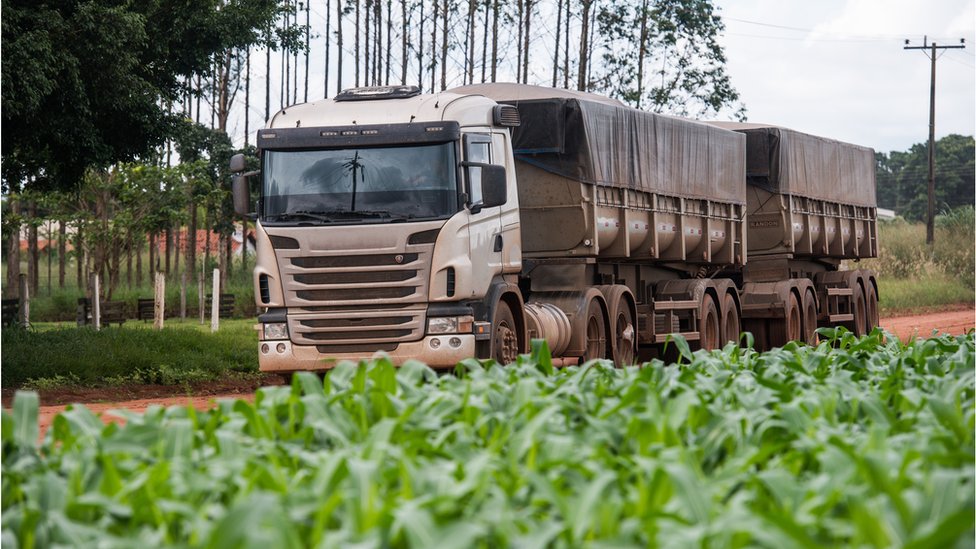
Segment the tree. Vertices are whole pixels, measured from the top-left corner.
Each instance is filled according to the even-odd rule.
[[[919,142],[905,152],[876,153],[877,168],[876,173],[878,206],[894,209],[898,214],[911,221],[923,221],[927,213],[927,180],[928,176],[927,145]],[[936,208],[943,210],[950,210],[961,206],[972,205],[976,200],[976,167],[974,163],[976,144],[973,137],[952,134],[937,140],[935,145],[936,157]]]
[[[143,157],[162,144],[174,129],[176,117],[167,111],[167,104],[178,101],[191,74],[205,72],[215,53],[256,43],[259,29],[265,28],[279,13],[276,0],[255,0],[180,2],[172,0],[120,3],[113,0],[69,0],[53,4],[40,4],[26,0],[12,0],[3,6],[2,29],[4,52],[0,66],[2,84],[3,162],[0,174],[5,190],[16,190],[26,184],[40,189],[75,188],[88,167],[103,168],[117,162]]]

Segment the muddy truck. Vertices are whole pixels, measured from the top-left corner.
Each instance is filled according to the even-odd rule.
[[[524,85],[486,83],[428,95],[411,86],[356,88],[326,99],[282,109],[257,134],[261,171],[244,174],[244,157],[233,158],[235,211],[256,219],[255,299],[259,310],[259,362],[262,371],[324,370],[342,360],[362,360],[384,353],[398,364],[413,358],[434,367],[450,367],[469,356],[508,363],[527,350],[532,339],[545,339],[552,354],[566,363],[605,358],[624,365],[659,355],[671,334],[679,334],[696,347],[712,350],[751,332],[759,348],[777,347],[791,340],[816,341],[816,327],[845,326],[859,335],[877,325],[877,285],[871,271],[841,269],[843,262],[877,255],[874,154],[868,149],[772,126],[705,123],[644,112],[598,95]],[[250,200],[251,182],[260,189],[256,205]]]

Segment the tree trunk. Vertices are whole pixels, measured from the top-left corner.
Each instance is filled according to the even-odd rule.
[[[580,44],[579,53],[579,63],[578,72],[577,89],[581,91],[585,91],[587,78],[586,71],[587,61],[588,41],[589,13],[592,0],[581,0],[582,11],[581,18]]]
[[[336,4],[337,8],[337,22],[336,26],[337,38],[337,82],[336,93],[338,94],[342,89],[342,72],[343,50],[342,16],[343,11],[342,6],[342,0],[337,0]]]
[[[305,46],[306,44],[305,57],[305,68],[304,91],[304,102],[308,103],[308,88],[309,66],[310,40],[310,0],[305,0],[306,21]]]
[[[489,34],[489,28],[490,2],[486,0],[484,5],[485,9],[484,13],[482,50],[481,67],[481,82],[484,83],[486,79],[487,63],[488,38]]]
[[[447,86],[446,79],[446,72],[448,45],[448,30],[449,8],[449,0],[444,0],[442,11],[442,39],[441,62],[441,91],[446,90]]]
[[[245,94],[244,117],[244,147],[247,149],[249,137],[249,120],[250,98],[250,76],[251,72],[250,65],[250,48],[247,48],[246,55]]]
[[[75,242],[76,281],[77,288],[81,291],[84,287],[84,282],[85,278],[84,271],[83,231],[83,228],[80,221],[76,227]]]
[[[435,0],[433,2],[433,12],[431,24],[431,44],[430,42],[431,58],[430,90],[433,94],[436,90],[436,78],[437,56],[437,24],[440,4]]]
[[[647,26],[648,19],[647,0],[644,0],[641,5],[640,18],[641,23],[640,32],[640,41],[638,47],[637,78],[637,99],[636,108],[640,109],[643,95],[643,74],[644,62],[647,52],[646,44],[648,31]]]
[[[19,278],[21,270],[20,246],[21,227],[20,223],[12,226],[7,244],[7,275],[5,288],[7,297],[16,297],[19,290]],[[14,194],[10,194],[8,199],[9,201],[11,214],[15,216],[18,215],[19,198]]]
[[[142,284],[142,277],[143,273],[142,268],[142,257],[141,253],[142,247],[142,234],[140,233],[138,238],[136,241],[135,251],[136,259],[136,286],[141,288]]]
[[[59,277],[59,288],[64,290],[66,275],[66,246],[67,242],[66,221],[62,220],[59,221],[58,238]]]
[[[328,98],[328,86],[330,63],[330,45],[329,30],[331,27],[331,14],[329,0],[326,0],[325,7],[326,18],[325,27],[325,37],[324,74],[323,98]],[[341,0],[336,1],[341,4]]]
[[[53,257],[52,238],[53,236],[49,221],[45,222],[47,230],[46,238],[47,242],[47,295],[50,296],[52,291],[52,265]]]
[[[220,287],[222,288],[226,287],[227,270],[226,259],[226,255],[222,252],[227,238],[225,234],[221,232],[218,237],[217,249],[215,250],[217,257],[218,268],[220,272]],[[214,295],[214,300],[219,299],[218,295]]]
[[[224,252],[226,257],[225,261],[226,279],[229,279],[233,274],[233,235],[230,234],[225,237],[225,245]]]
[[[516,60],[516,83],[521,83],[522,79],[521,72],[523,64],[522,62],[523,50],[523,39],[524,33],[523,29],[524,17],[524,0],[516,0],[516,6],[517,30],[516,51],[517,55]]]
[[[114,242],[111,253],[111,263],[109,276],[108,280],[107,299],[110,299],[114,291],[118,286],[120,281],[121,265],[121,257],[122,253],[121,246],[122,242]]]
[[[531,47],[530,45],[531,37],[531,19],[533,7],[533,0],[524,0],[525,8],[525,36],[523,42],[524,55],[523,56],[523,71],[522,69],[523,84],[528,84],[528,77],[529,59]]]
[[[210,244],[211,239],[210,220],[210,212],[205,210],[204,231],[204,239],[205,237],[204,250],[205,254],[203,266],[204,273],[209,267],[211,245]]]
[[[30,295],[38,296],[39,280],[39,274],[38,270],[39,262],[38,233],[36,222],[37,211],[36,204],[36,200],[30,199],[28,207],[29,214],[28,237],[28,279],[30,286]]]
[[[156,245],[156,234],[151,232],[148,236],[149,252],[149,259],[148,280],[153,281],[153,273],[158,269],[156,254],[157,250]]]
[[[391,63],[392,39],[392,0],[387,0],[386,39],[387,38],[385,64],[384,85],[389,85],[390,81]],[[403,14],[404,20],[407,14]]]
[[[361,27],[360,25],[361,15],[360,0],[356,0],[355,9],[355,24],[354,53],[354,83],[355,87],[360,87],[360,31]]]
[[[559,49],[561,42],[561,34],[562,12],[563,0],[558,0],[557,5],[557,15],[555,41],[553,65],[551,87],[556,88],[557,84],[559,61]]]
[[[406,85],[408,62],[408,40],[409,14],[406,0],[401,0],[402,21],[401,42],[401,85]]]
[[[563,86],[564,89],[569,89],[570,67],[569,55],[570,39],[570,27],[571,5],[571,0],[565,0],[565,4],[566,8],[564,22],[565,31],[564,48],[564,63]]]
[[[498,30],[499,8],[499,0],[493,0],[492,44],[491,65],[491,82],[496,82],[497,78],[498,51]]]
[[[365,10],[364,36],[363,41],[364,64],[363,62],[364,85],[369,86],[371,85],[371,41],[371,18],[373,10],[373,2],[378,0],[366,0]]]
[[[178,225],[176,228],[174,236],[174,275],[178,276],[180,272],[180,263],[182,252],[182,248],[181,243],[183,239],[182,236],[182,228]]]
[[[171,226],[167,225],[165,229],[165,238],[164,242],[165,246],[165,267],[164,271],[167,277],[169,277],[171,269],[171,257],[172,245],[173,243]]]
[[[187,243],[186,248],[186,271],[192,274],[196,271],[196,247],[197,225],[197,209],[196,205],[191,196],[189,207],[189,222]]]
[[[418,36],[418,48],[417,52],[418,72],[418,85],[422,90],[424,86],[424,68],[423,64],[424,44],[424,30],[425,16],[424,11],[425,3],[420,1],[419,31]]]
[[[127,231],[126,256],[126,284],[128,289],[132,290],[132,269],[133,247],[134,243],[131,229]]]
[[[265,120],[270,120],[270,69],[271,49],[270,45],[266,49],[266,75],[265,79],[266,83],[265,88]],[[270,35],[270,26],[267,33]]]

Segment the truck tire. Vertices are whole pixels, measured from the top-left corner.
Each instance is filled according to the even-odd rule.
[[[714,299],[710,293],[704,293],[700,308],[699,319],[699,341],[701,349],[708,350],[712,350],[721,347],[721,323],[716,305]]]
[[[785,303],[784,318],[781,320],[777,318],[768,320],[769,332],[769,338],[767,350],[776,347],[781,347],[792,341],[798,341],[803,338],[802,321],[802,312],[796,294],[790,291]]]
[[[584,362],[596,359],[606,359],[607,353],[606,322],[602,306],[597,299],[591,299],[587,307],[585,330],[585,348],[582,360]]]
[[[853,322],[853,332],[855,336],[860,337],[867,333],[866,329],[867,323],[867,308],[865,294],[862,285],[856,282],[853,286],[852,306],[854,319]]]
[[[499,300],[495,308],[492,324],[491,358],[501,365],[507,365],[515,362],[519,353],[517,325],[509,305],[504,301]]]
[[[727,292],[724,296],[722,307],[722,342],[729,342],[738,343],[741,330],[741,323],[737,304],[735,299],[732,294]]]
[[[878,294],[873,283],[870,280],[866,282],[867,293],[866,300],[866,322],[867,320],[866,332],[869,333],[875,328],[880,325],[878,301]]]
[[[629,302],[625,295],[620,295],[615,301],[612,311],[613,346],[612,350],[614,363],[618,367],[633,365],[635,361],[635,351],[636,327]]]
[[[815,295],[809,290],[805,293],[802,305],[803,314],[802,321],[803,341],[810,345],[816,345],[817,341],[817,336],[816,331],[817,327],[817,311]]]

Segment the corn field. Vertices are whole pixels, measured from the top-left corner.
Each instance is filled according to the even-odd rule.
[[[2,541],[4,547],[96,546],[103,547],[729,547],[972,547],[974,528],[974,335],[934,338],[905,345],[877,331],[859,340],[842,330],[825,330],[826,341],[815,347],[794,344],[762,354],[731,345],[720,351],[691,353],[679,339],[679,364],[649,363],[619,370],[604,362],[556,369],[543,343],[508,367],[468,360],[446,376],[415,362],[396,368],[384,359],[361,365],[341,364],[323,379],[311,374],[296,375],[291,386],[259,389],[254,402],[223,401],[206,413],[185,407],[153,408],[142,416],[119,410],[126,425],[107,425],[82,405],[60,414],[39,444],[37,395],[19,392],[11,412],[3,415]]]

